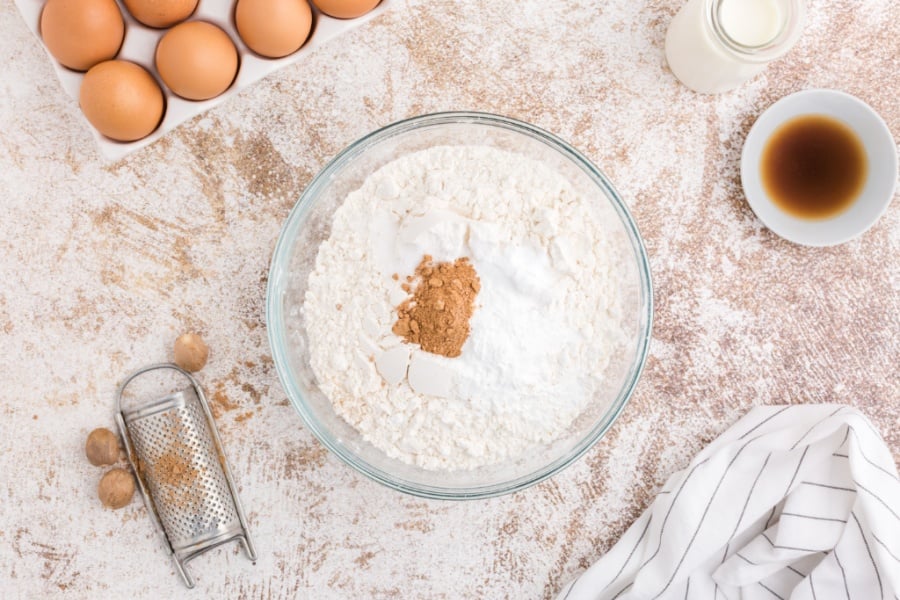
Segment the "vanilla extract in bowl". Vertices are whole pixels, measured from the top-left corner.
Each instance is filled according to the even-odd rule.
[[[786,213],[798,218],[810,220],[828,219],[846,211],[860,196],[868,176],[868,161],[863,143],[852,129],[839,120],[823,115],[806,115],[790,120],[775,131],[764,148],[760,168],[763,187],[773,203]]]

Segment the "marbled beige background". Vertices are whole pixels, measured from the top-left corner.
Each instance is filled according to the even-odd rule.
[[[4,598],[87,597],[542,598],[550,595],[604,552],[644,508],[663,480],[754,403],[843,402],[862,407],[900,457],[900,202],[863,238],[832,249],[805,249],[778,239],[761,226],[743,200],[737,171],[741,144],[752,122],[769,104],[789,93],[814,86],[844,89],[870,103],[900,135],[900,4],[892,0],[810,0],[810,21],[799,47],[761,77],[731,94],[703,98],[678,85],[663,64],[663,33],[682,0],[411,0],[180,128],[149,148],[111,165],[100,160],[75,104],[59,87],[47,60],[10,1],[0,0],[0,195],[0,333],[5,357],[0,365],[0,587]],[[629,406],[606,438],[584,458],[552,480],[510,497],[467,503],[433,502],[402,496],[362,478],[331,456],[305,431],[278,384],[266,342],[263,303],[269,256],[283,219],[310,178],[334,153],[372,129],[415,114],[450,109],[488,110],[533,122],[569,140],[605,170],[627,200],[645,237],[655,279],[656,325],[648,367]],[[216,404],[219,427],[239,482],[261,558],[254,567],[232,545],[193,562],[199,590],[189,593],[180,584],[140,501],[119,512],[100,509],[93,490],[102,472],[82,459],[83,438],[92,427],[112,425],[112,396],[119,377],[139,365],[168,358],[172,339],[187,328],[202,331],[212,346],[212,360],[200,376]]]

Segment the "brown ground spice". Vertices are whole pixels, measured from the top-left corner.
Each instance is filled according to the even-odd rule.
[[[391,330],[407,342],[418,344],[424,351],[453,358],[459,356],[470,331],[469,321],[474,311],[474,300],[480,290],[480,280],[474,268],[466,257],[460,258],[453,262],[433,263],[431,255],[425,255],[415,270],[414,278],[409,276],[401,287],[412,295],[397,307],[398,319]]]
[[[148,471],[147,465],[141,465],[142,471],[154,481],[153,492],[154,496],[153,501],[164,505],[181,509],[186,509],[192,506],[197,500],[199,492],[193,488],[202,474],[193,464],[192,457],[194,452],[192,448],[180,440],[184,425],[173,412],[168,415],[167,434],[175,439],[169,443],[165,450],[153,463]]]
[[[191,464],[190,457],[191,449],[180,442],[174,442],[156,462],[153,467],[153,475],[157,482],[170,486],[181,487],[189,487],[195,480],[199,474],[196,468]]]

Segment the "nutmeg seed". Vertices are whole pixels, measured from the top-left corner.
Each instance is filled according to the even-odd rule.
[[[198,333],[186,333],[177,338],[174,345],[174,360],[177,365],[188,372],[194,372],[198,371],[204,367],[208,359],[209,353],[209,348]]]
[[[92,465],[99,466],[110,465],[116,463],[119,457],[119,445],[117,436],[113,432],[106,428],[97,428],[90,432],[87,439],[85,447],[85,453],[89,461]]]
[[[130,472],[124,469],[118,468],[114,468],[106,473],[101,479],[98,485],[98,496],[105,507],[116,509],[121,508],[127,505],[131,502],[135,489],[134,479]]]

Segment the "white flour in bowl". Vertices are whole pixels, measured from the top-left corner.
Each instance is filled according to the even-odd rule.
[[[590,402],[614,349],[622,343],[618,269],[612,268],[610,248],[598,216],[562,176],[540,163],[517,154],[481,146],[437,147],[402,157],[373,173],[335,212],[330,237],[320,245],[303,304],[312,368],[319,386],[339,414],[368,441],[391,456],[427,469],[462,470],[518,458],[531,446],[554,442]],[[453,358],[427,353],[391,332],[397,317],[396,307],[408,296],[400,287],[425,254],[443,263],[468,256],[482,282],[461,356]]]

